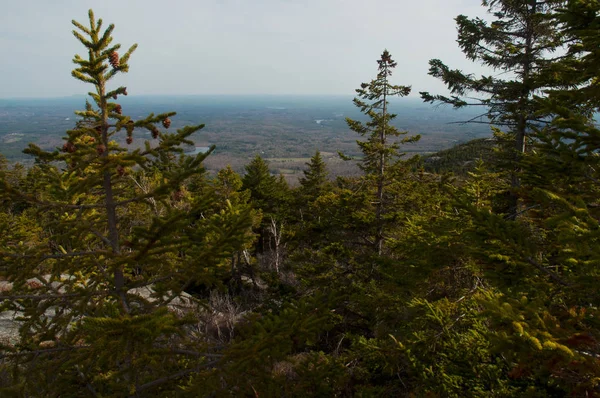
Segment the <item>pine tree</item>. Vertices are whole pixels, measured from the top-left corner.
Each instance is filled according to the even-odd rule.
[[[600,6],[596,1],[571,0],[558,13],[557,18],[561,25],[565,37],[569,39],[568,56],[552,65],[550,72],[558,76],[565,83],[562,90],[552,90],[551,98],[555,105],[562,104],[564,108],[571,108],[581,114],[587,116],[600,106],[600,89],[597,77],[600,63],[600,56],[597,50],[600,40],[598,33],[600,22]]]
[[[554,115],[551,122],[537,132],[535,150],[525,156],[522,163],[523,181],[530,207],[535,207],[529,213],[529,229],[538,233],[531,245],[533,254],[525,258],[538,273],[537,282],[543,284],[536,293],[537,300],[530,300],[527,305],[514,303],[515,312],[527,320],[536,318],[534,314],[544,313],[546,319],[552,319],[552,328],[533,321],[523,324],[527,334],[537,337],[546,352],[547,360],[537,366],[546,371],[547,385],[556,385],[574,395],[590,395],[598,390],[598,343],[600,336],[595,320],[599,315],[599,308],[597,264],[600,259],[599,244],[597,235],[600,216],[597,203],[600,176],[597,149],[600,144],[600,131],[595,120],[595,114],[600,108],[600,93],[598,86],[600,58],[597,51],[600,35],[598,30],[600,5],[596,2],[571,1],[558,15],[564,33],[570,40],[567,55],[561,61],[554,64],[548,73],[569,84],[567,88],[550,90],[545,98],[539,98],[539,105]],[[527,370],[534,366],[521,356],[520,367]],[[540,297],[547,297],[547,302],[540,305]]]
[[[536,105],[536,97],[549,88],[563,86],[565,82],[553,78],[545,72],[552,64],[563,57],[558,51],[565,42],[562,31],[557,29],[555,15],[558,8],[564,4],[565,0],[483,0],[482,4],[494,18],[490,23],[480,18],[471,19],[463,15],[456,17],[459,46],[469,60],[476,61],[499,72],[500,77],[509,74],[510,78],[487,76],[476,77],[458,70],[451,69],[438,59],[431,60],[429,74],[443,81],[451,92],[451,97],[420,92],[425,102],[450,104],[457,108],[468,106],[479,106],[483,108],[481,115],[468,121],[475,123],[488,123],[508,130],[513,149],[508,150],[507,159],[510,165],[511,183],[513,188],[519,187],[518,163],[522,153],[526,152],[527,142],[533,129],[547,122],[549,114]],[[516,197],[513,192],[513,203],[510,212],[516,213]],[[489,121],[483,121],[482,117],[487,117]]]
[[[266,213],[270,213],[275,211],[276,193],[276,186],[277,180],[270,172],[268,165],[260,155],[256,155],[252,160],[245,168],[245,173],[242,179],[243,184],[242,188],[250,191],[252,201],[256,207]]]
[[[197,373],[203,366],[211,366],[213,355],[205,355],[206,345],[202,338],[191,333],[190,324],[196,322],[191,316],[180,316],[177,312],[191,313],[196,307],[195,300],[184,294],[183,289],[197,281],[210,283],[214,269],[227,263],[231,255],[248,242],[249,212],[232,205],[216,210],[211,195],[191,195],[185,186],[190,178],[203,172],[202,162],[207,155],[184,156],[180,144],[190,144],[189,136],[201,129],[203,125],[184,127],[171,134],[166,131],[175,112],[152,115],[134,121],[116,100],[127,93],[126,87],[108,88],[112,78],[129,70],[129,59],[136,45],[119,56],[120,45],[112,43],[113,24],[102,30],[102,22],[89,10],[89,27],[74,21],[74,35],[85,47],[87,58],[75,55],[73,77],[92,86],[91,99],[84,110],[75,113],[83,119],[68,133],[62,149],[48,153],[31,144],[26,152],[36,157],[35,189],[21,190],[7,179],[0,177],[0,196],[26,201],[36,212],[37,223],[8,224],[6,237],[0,241],[1,276],[13,286],[2,294],[2,310],[17,314],[20,326],[18,339],[3,345],[3,368],[11,370],[13,385],[8,389],[20,395],[58,396],[68,391],[74,396],[92,395],[139,396],[174,391],[179,379]],[[121,144],[133,145],[145,129],[153,138],[131,149]]]
[[[372,244],[378,254],[382,254],[384,238],[384,218],[388,203],[386,203],[386,187],[394,177],[394,169],[398,167],[402,155],[399,151],[400,145],[418,140],[420,136],[409,136],[398,140],[394,138],[408,134],[399,130],[390,123],[398,116],[389,112],[389,98],[396,96],[404,97],[410,93],[411,87],[394,85],[389,82],[389,78],[397,64],[392,58],[389,51],[385,50],[377,62],[379,71],[376,78],[368,83],[362,83],[360,88],[356,90],[358,96],[354,99],[354,103],[370,120],[365,123],[347,118],[346,120],[351,130],[355,131],[363,137],[367,137],[366,141],[357,141],[363,155],[360,164],[361,170],[365,173],[365,177],[373,181],[376,188],[375,199],[375,234]]]
[[[578,195],[589,204],[595,202],[599,162],[596,154],[600,141],[600,134],[597,124],[596,113],[600,107],[599,73],[600,61],[597,50],[600,39],[598,32],[600,6],[596,2],[572,1],[558,15],[558,20],[562,22],[564,35],[570,39],[567,56],[552,65],[548,73],[558,79],[565,82],[565,87],[548,90],[546,97],[538,99],[538,105],[554,115],[552,122],[537,132],[539,157],[533,156],[525,160],[529,180],[528,182],[566,196]],[[537,169],[532,168],[537,162]]]
[[[268,165],[260,155],[256,155],[246,167],[246,173],[242,180],[242,188],[249,191],[253,207],[262,212],[262,221],[258,233],[259,237],[256,247],[256,253],[261,255],[264,265],[278,273],[281,265],[283,240],[286,229],[286,219],[289,209],[287,205],[291,200],[289,187],[283,176],[277,177],[271,175]]]
[[[518,165],[522,189],[519,194],[528,203],[514,222],[492,212],[467,205],[473,225],[464,235],[472,244],[471,255],[477,262],[488,287],[479,300],[486,310],[484,314],[490,326],[491,352],[502,353],[509,369],[506,375],[520,394],[592,396],[598,389],[598,328],[595,320],[598,316],[597,265],[600,258],[598,250],[598,210],[596,205],[598,194],[597,150],[599,134],[592,117],[599,104],[594,82],[598,80],[597,59],[587,50],[593,49],[599,38],[598,29],[597,4],[574,1],[556,15],[557,21],[563,21],[557,34],[569,39],[569,45],[559,60],[539,71],[538,78],[563,84],[549,87],[544,95],[533,99],[532,106],[547,117],[544,124],[532,127],[530,133],[535,138],[531,144],[532,150],[521,154]]]
[[[242,189],[243,182],[241,177],[229,165],[224,169],[220,170],[211,182],[211,186],[215,191],[217,198],[216,203],[220,208],[225,209],[230,206],[246,211],[250,214],[252,225],[246,229],[246,234],[248,237],[247,244],[231,256],[230,284],[242,284],[241,278],[243,274],[248,275],[254,279],[254,264],[249,253],[258,235],[253,231],[258,229],[262,220],[262,215],[258,209],[252,209],[250,191]]]
[[[0,153],[0,175],[11,185],[17,187],[23,187],[26,182],[26,171],[23,165],[17,163],[13,165],[10,165],[6,158]],[[4,197],[0,196],[0,211],[8,213],[19,213],[23,208],[27,206],[23,201],[15,201],[8,197]]]
[[[313,201],[321,195],[325,191],[328,178],[328,172],[325,164],[319,151],[317,150],[315,154],[306,165],[309,168],[303,171],[304,176],[299,179],[302,195],[309,201]]]
[[[299,179],[300,186],[295,190],[294,207],[297,212],[291,213],[291,219],[299,227],[297,232],[306,238],[310,235],[313,228],[317,227],[320,222],[321,215],[315,203],[320,196],[331,190],[331,184],[328,179],[328,170],[320,152],[317,150],[314,156],[306,163],[307,169],[302,172],[304,176]]]

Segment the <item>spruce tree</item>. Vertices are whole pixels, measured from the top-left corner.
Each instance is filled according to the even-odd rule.
[[[314,200],[320,196],[325,191],[328,178],[328,172],[319,150],[317,150],[314,155],[306,165],[308,168],[303,171],[304,176],[299,179],[301,190],[308,200]]]
[[[211,284],[212,270],[227,263],[231,255],[248,241],[249,212],[232,204],[223,208],[214,208],[211,195],[192,195],[184,188],[190,178],[203,172],[202,162],[208,154],[186,157],[180,144],[191,144],[190,135],[202,129],[203,125],[188,126],[168,134],[174,112],[155,114],[134,121],[117,99],[128,94],[125,87],[110,88],[111,78],[129,71],[129,59],[137,45],[119,55],[120,44],[113,44],[113,24],[105,29],[90,9],[88,26],[75,21],[73,34],[85,48],[86,58],[75,54],[73,77],[92,86],[85,109],[75,113],[82,118],[69,132],[60,151],[46,152],[31,143],[26,151],[37,159],[35,189],[22,191],[0,172],[0,196],[27,202],[36,211],[37,225],[8,223],[6,235],[0,242],[1,276],[12,285],[2,293],[2,310],[17,315],[19,337],[3,343],[3,371],[11,370],[11,384],[2,386],[16,394],[27,396],[59,396],[68,391],[72,396],[134,396],[160,395],[176,390],[179,381],[214,363],[215,354],[204,354],[209,349],[202,337],[193,333],[191,313],[197,308],[196,301],[182,292],[188,285],[200,281]],[[153,139],[136,145],[145,130]]]
[[[600,130],[595,119],[600,106],[600,93],[598,86],[600,60],[598,52],[600,18],[598,14],[600,6],[597,2],[571,1],[559,13],[558,18],[563,24],[562,31],[570,41],[565,57],[553,65],[548,73],[568,83],[568,87],[550,90],[547,96],[539,99],[539,105],[554,115],[550,123],[536,133],[535,150],[525,156],[522,163],[524,184],[530,206],[536,208],[529,212],[530,225],[527,229],[537,232],[532,244],[532,254],[524,257],[537,272],[536,282],[542,285],[536,293],[537,300],[532,300],[525,305],[514,304],[516,313],[528,320],[541,313],[553,320],[551,328],[537,322],[522,323],[526,333],[537,338],[546,350],[547,361],[536,365],[546,371],[547,384],[566,391],[573,395],[590,395],[598,390],[598,344],[600,337],[595,319],[600,315],[597,266],[600,256],[598,237],[598,222],[600,214],[597,204],[600,177],[597,151],[600,144]],[[527,362],[520,351],[519,369],[526,371],[536,366]],[[541,297],[546,297],[547,302],[540,305]]]
[[[531,137],[530,151],[521,153],[517,164],[521,189],[518,193],[526,204],[514,221],[478,205],[471,198],[458,207],[466,210],[472,224],[463,235],[470,243],[469,251],[485,284],[477,298],[485,310],[482,314],[489,326],[490,352],[501,356],[505,367],[504,376],[516,395],[547,396],[587,396],[598,390],[598,331],[596,319],[598,315],[597,270],[598,256],[597,164],[598,132],[592,117],[599,104],[594,82],[598,79],[597,58],[593,55],[599,38],[597,11],[593,3],[574,1],[555,15],[555,36],[568,40],[568,46],[553,64],[542,65],[536,71],[534,82],[546,82],[544,95],[530,96],[530,108],[546,119],[537,125],[531,119],[527,132]]]
[[[552,64],[563,57],[559,51],[565,43],[564,34],[557,27],[556,10],[566,2],[562,0],[483,0],[482,4],[493,17],[491,23],[479,18],[470,18],[461,14],[456,18],[459,46],[469,60],[478,62],[500,74],[477,77],[459,70],[451,69],[438,59],[430,60],[429,74],[445,82],[452,96],[434,95],[427,92],[420,93],[425,102],[450,104],[456,108],[479,105],[482,109],[481,115],[466,122],[488,123],[506,130],[512,149],[508,149],[507,159],[510,165],[511,184],[514,189],[519,186],[518,163],[522,153],[526,152],[527,142],[531,137],[532,130],[548,121],[548,113],[537,105],[536,98],[549,88],[563,86],[565,82],[553,78],[545,72]],[[516,197],[513,191],[511,214],[516,212]]]
[[[389,205],[386,201],[386,188],[395,177],[394,173],[402,162],[401,158],[403,154],[399,152],[400,145],[418,140],[420,136],[407,136],[400,139],[395,138],[407,135],[391,124],[397,115],[389,112],[389,99],[396,96],[402,97],[408,95],[412,89],[408,86],[394,85],[388,80],[397,64],[385,49],[378,61],[378,75],[368,83],[362,83],[360,88],[355,90],[358,95],[354,100],[354,104],[370,119],[364,122],[347,118],[348,127],[367,140],[357,142],[363,154],[359,165],[366,178],[372,182],[375,187],[376,192],[373,200],[375,205],[375,231],[372,245],[378,254],[382,253],[385,238],[384,231],[385,222],[384,217]]]
[[[564,8],[560,9],[556,17],[562,28],[563,33],[569,40],[567,56],[553,64],[549,73],[553,74],[566,83],[562,89],[552,91],[550,97],[553,101],[553,105],[563,104],[563,110],[567,108],[587,116],[600,106],[600,86],[597,79],[600,62],[600,56],[597,50],[600,40],[598,33],[600,26],[600,5],[595,1],[573,0],[568,2]]]
[[[286,217],[289,210],[287,204],[291,201],[289,187],[281,174],[278,178],[270,174],[268,164],[260,155],[256,155],[246,167],[246,173],[242,180],[242,188],[250,191],[251,202],[254,208],[262,213],[262,221],[258,233],[259,237],[256,247],[256,252],[262,256],[267,267],[279,272],[281,261],[282,239],[286,230]]]
[[[298,194],[295,199],[296,207],[299,214],[295,215],[300,221],[305,221],[309,222],[320,217],[313,214],[314,209],[313,204],[320,196],[324,194],[331,188],[328,179],[328,171],[325,163],[318,149],[314,156],[310,158],[310,161],[306,163],[307,169],[303,171],[303,176],[299,180],[300,185],[297,190]]]
[[[245,173],[242,179],[243,184],[242,188],[250,191],[252,201],[255,207],[268,214],[275,212],[277,191],[276,189],[277,179],[270,172],[268,164],[260,155],[256,155],[252,160],[245,168]]]
[[[231,265],[229,274],[230,278],[230,287],[236,287],[235,284],[242,285],[242,275],[254,277],[254,263],[249,253],[256,239],[256,234],[253,230],[258,229],[262,220],[262,215],[259,210],[252,208],[250,196],[251,196],[250,190],[242,190],[242,178],[228,165],[226,168],[219,171],[214,179],[211,180],[211,189],[214,189],[217,198],[216,205],[222,210],[226,210],[229,205],[249,213],[253,224],[247,228],[245,232],[248,238],[247,243],[233,254],[231,258]]]

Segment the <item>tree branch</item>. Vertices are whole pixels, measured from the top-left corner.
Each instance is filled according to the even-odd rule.
[[[129,397],[136,397],[138,393],[148,389],[159,385],[172,380],[197,372],[202,368],[210,367],[218,363],[220,361],[216,360],[200,365],[193,369],[189,369],[178,372],[171,375],[160,378],[137,387],[135,391],[136,395],[132,395]]]
[[[530,257],[527,257],[527,259],[528,263],[532,265],[537,269],[547,274],[551,279],[560,284],[564,286],[572,286],[571,284],[563,280],[561,277],[544,267],[540,264]]]
[[[63,347],[59,347],[46,349],[36,350],[24,352],[4,354],[0,354],[0,359],[25,356],[32,355],[38,355],[42,354],[58,352],[69,351],[86,348],[90,348],[90,345],[80,345],[82,346]]]

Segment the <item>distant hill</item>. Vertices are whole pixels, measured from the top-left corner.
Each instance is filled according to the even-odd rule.
[[[476,160],[481,159],[485,161],[491,160],[493,156],[493,148],[497,142],[492,138],[478,138],[432,154],[423,157],[423,164],[426,171],[439,173],[446,172],[452,172],[456,174],[461,175],[473,169]]]

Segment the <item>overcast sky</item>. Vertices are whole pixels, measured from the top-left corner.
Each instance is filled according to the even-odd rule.
[[[450,66],[472,71],[482,70],[468,62],[457,47],[454,18],[458,15],[481,16],[485,14],[479,0],[266,0],[26,0],[16,1],[2,0],[0,6],[0,98],[23,97],[57,97],[88,93],[90,88],[70,77],[73,54],[86,55],[83,47],[72,35],[72,18],[87,25],[87,10],[91,7],[106,25],[115,23],[114,38],[126,48],[135,43],[140,44],[130,61],[130,72],[115,82],[127,86],[131,94],[329,94],[352,95],[361,82],[371,80],[376,73],[376,60],[386,47],[398,63],[392,83],[412,85],[415,96],[420,91],[442,92],[443,85],[427,74],[429,58],[440,58]]]

